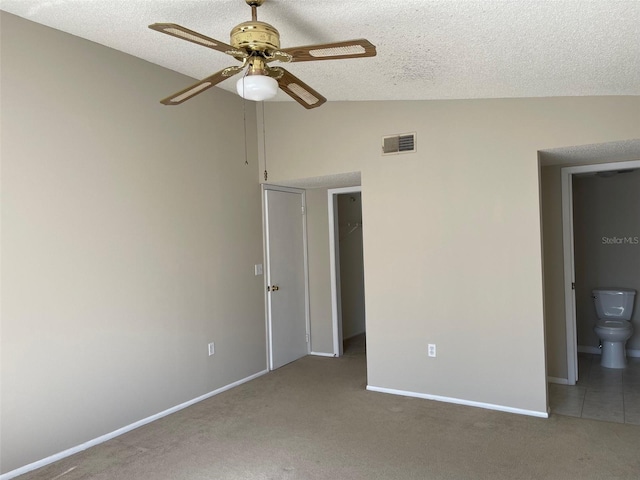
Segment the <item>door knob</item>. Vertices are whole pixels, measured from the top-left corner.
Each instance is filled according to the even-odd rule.
[[[267,287],[267,291],[277,291],[279,290],[279,286],[275,285],[271,286],[269,286]]]

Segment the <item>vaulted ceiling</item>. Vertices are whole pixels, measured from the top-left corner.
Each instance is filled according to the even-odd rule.
[[[365,38],[377,46],[377,57],[291,64],[287,69],[332,101],[496,98],[605,95],[640,95],[640,0],[599,0],[267,0],[258,10],[258,19],[270,23],[279,30],[283,47]],[[236,63],[234,59],[222,53],[150,30],[147,25],[158,22],[176,23],[226,43],[232,26],[251,19],[251,10],[243,0],[1,0],[0,9],[28,19],[113,48],[198,79]],[[235,81],[226,79],[218,87],[234,91]],[[286,94],[279,93],[275,100],[291,100]]]

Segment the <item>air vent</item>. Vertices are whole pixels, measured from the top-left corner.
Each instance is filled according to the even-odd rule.
[[[403,153],[412,153],[416,151],[416,133],[410,133],[408,134],[403,134],[383,137],[382,146],[382,154],[387,155]]]

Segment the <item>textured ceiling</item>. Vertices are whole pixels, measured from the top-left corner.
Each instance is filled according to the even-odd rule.
[[[331,188],[337,188],[357,186],[361,185],[361,172],[349,172],[345,173],[315,177],[296,179],[282,182],[278,182],[278,185],[308,189],[328,187]]]
[[[574,146],[539,151],[540,166],[546,166],[552,165],[587,164],[622,162],[640,160],[640,139],[631,139],[622,141],[597,144]]]
[[[297,63],[286,68],[330,100],[402,100],[607,95],[640,95],[640,1],[597,0],[267,0],[258,10],[258,19],[270,23],[280,31],[282,48],[360,38],[366,38],[377,46],[378,56],[373,58]],[[198,79],[237,63],[230,56],[147,29],[148,24],[158,22],[176,23],[228,44],[231,27],[251,19],[251,12],[244,0],[1,0],[0,9],[119,50]],[[233,91],[236,82],[227,79],[219,87]],[[280,93],[275,100],[291,100],[284,94]]]

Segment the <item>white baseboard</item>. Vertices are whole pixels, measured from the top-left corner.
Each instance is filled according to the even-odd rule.
[[[472,401],[449,397],[405,391],[367,385],[366,389],[371,391],[418,398],[462,405],[506,412],[543,418],[548,418],[550,414],[546,411],[537,411],[521,409],[498,405]]]
[[[332,353],[318,352],[310,352],[310,355],[320,356],[327,357],[336,357],[336,355]]]
[[[601,353],[601,348],[597,347],[587,346],[582,346],[578,345],[576,350],[580,353],[586,353],[600,355]],[[627,349],[626,352],[627,357],[640,358],[640,350],[636,349]]]
[[[164,417],[202,401],[268,373],[268,370],[264,370],[217,389],[213,391],[168,409],[96,438],[79,445],[24,466],[1,475],[0,480],[8,480],[31,471],[42,467],[87,449],[121,435],[142,426]]]
[[[568,379],[548,376],[546,380],[550,383],[566,385],[569,385]]]

